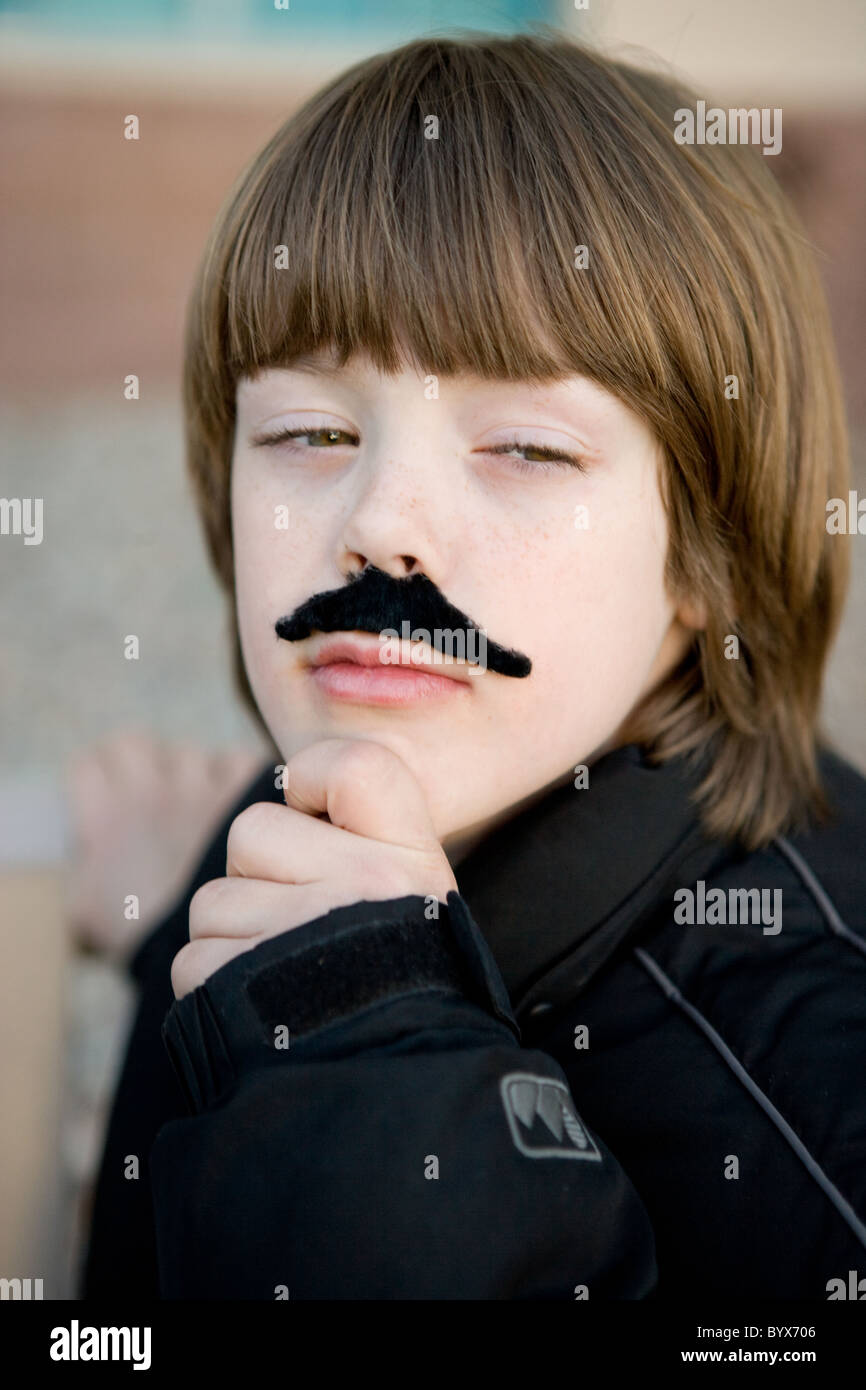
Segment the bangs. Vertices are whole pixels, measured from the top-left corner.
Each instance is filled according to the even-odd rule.
[[[553,33],[422,39],[364,61],[333,81],[287,121],[235,183],[208,241],[188,307],[183,383],[187,462],[215,570],[228,595],[237,688],[269,739],[245,671],[236,604],[230,490],[239,380],[325,350],[338,366],[363,353],[385,374],[412,365],[423,375],[542,381],[575,374],[589,377],[631,408],[656,436],[666,463],[660,479],[669,525],[666,577],[672,595],[699,599],[708,616],[688,660],[634,711],[628,734],[656,758],[710,754],[711,770],[698,792],[704,824],[711,834],[737,835],[754,848],[823,805],[815,758],[815,729],[826,650],[839,622],[849,555],[825,529],[825,501],[848,490],[848,453],[843,404],[827,309],[806,238],[756,146],[676,144],[674,114],[698,99],[681,81],[611,60]],[[742,639],[745,660],[727,660],[729,635]]]
[[[524,36],[473,47],[450,40],[422,41],[354,67],[313,99],[279,130],[241,181],[214,235],[201,308],[204,345],[211,370],[233,397],[237,379],[324,348],[334,352],[339,364],[363,350],[381,371],[394,372],[406,361],[425,374],[473,373],[488,378],[541,380],[582,372],[635,401],[644,387],[662,384],[666,360],[646,315],[647,289],[667,254],[654,212],[661,194],[642,170],[653,167],[653,154],[634,155],[634,95],[616,91],[581,51]]]

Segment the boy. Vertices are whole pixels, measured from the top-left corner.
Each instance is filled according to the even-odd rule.
[[[846,496],[845,427],[824,304],[803,242],[756,149],[678,144],[674,116],[691,98],[667,80],[608,61],[556,36],[416,41],[345,72],[284,126],[239,180],[212,233],[190,309],[185,382],[188,454],[212,556],[230,600],[239,687],[274,743],[275,757],[226,821],[175,913],[142,946],[131,967],[144,990],[107,1138],[83,1293],[172,1298],[677,1298],[698,1293],[820,1298],[866,1260],[862,845],[866,783],[815,743],[822,670],[844,598],[846,543],[824,527],[827,499]],[[139,1155],[144,1182],[125,1181],[128,1155]]]

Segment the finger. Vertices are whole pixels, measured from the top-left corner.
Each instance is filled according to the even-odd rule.
[[[323,884],[298,885],[235,877],[211,880],[199,888],[190,901],[189,914],[190,940],[201,940],[209,937],[228,938],[271,937],[313,920],[334,908],[363,900],[364,894],[355,885]],[[368,900],[378,900],[378,895]]]
[[[300,751],[287,763],[284,794],[287,806],[314,815],[326,813],[332,825],[369,838],[414,849],[427,848],[436,835],[425,796],[415,776],[403,760],[389,748],[372,740],[350,739],[330,739],[318,742]]]
[[[177,1000],[194,990],[216,971],[240,954],[253,948],[260,938],[255,936],[240,941],[236,939],[206,938],[188,943],[174,957],[170,971],[172,988]]]
[[[103,757],[107,774],[111,780],[127,788],[134,787],[136,791],[151,791],[165,774],[168,746],[148,730],[133,726],[114,731],[97,751]]]
[[[64,770],[64,786],[72,824],[76,857],[98,845],[108,818],[112,799],[108,778],[103,761],[90,748],[85,752],[78,752],[71,757]]]
[[[94,923],[96,916],[92,895],[85,886],[80,875],[70,875],[70,879],[67,883],[64,894],[64,918],[67,929],[74,940],[91,944],[94,936]]]
[[[295,809],[269,802],[257,802],[240,813],[230,825],[226,849],[226,876],[270,881],[281,884],[315,883],[335,875],[350,877],[362,887],[375,882],[381,857],[376,852],[387,848]],[[395,855],[394,847],[388,847],[386,852],[393,865]]]

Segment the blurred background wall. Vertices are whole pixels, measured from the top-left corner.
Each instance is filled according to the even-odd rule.
[[[863,392],[866,306],[866,117],[863,0],[761,0],[562,3],[383,0],[294,0],[284,9],[262,0],[66,0],[0,3],[0,292],[4,312],[0,332],[0,495],[44,498],[44,542],[24,547],[20,537],[0,538],[1,786],[16,823],[22,873],[53,863],[57,833],[38,794],[30,802],[20,789],[52,785],[69,753],[117,726],[139,723],[170,737],[262,746],[231,688],[223,602],[209,571],[184,475],[179,400],[182,324],[191,278],[214,215],[241,167],[306,96],[352,60],[416,36],[460,26],[499,32],[545,21],[635,60],[649,53],[686,75],[711,104],[784,108],[783,150],[769,163],[795,200],[820,259],[843,369],[859,495],[866,494],[866,399]],[[64,946],[18,920],[9,898],[0,927],[0,1011],[0,1111],[6,1123],[0,1172],[0,1275],[46,1276],[45,1297],[69,1296],[77,1246],[73,1200],[97,1161],[105,1093],[111,1085],[132,1000],[109,970],[64,956]],[[827,683],[826,725],[845,755],[866,770],[866,569],[863,539],[856,538],[852,596]],[[125,634],[140,637],[140,661],[123,659]],[[124,377],[140,377],[141,399],[124,401]],[[124,117],[139,116],[140,140],[123,139]]]

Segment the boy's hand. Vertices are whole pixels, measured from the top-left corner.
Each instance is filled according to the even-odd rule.
[[[310,921],[337,907],[365,900],[378,901],[410,895],[432,896],[443,902],[458,887],[447,858],[435,834],[426,800],[417,780],[401,758],[385,746],[369,740],[327,739],[300,751],[286,765],[285,807],[260,802],[244,810],[233,822],[228,835],[226,877],[208,882],[195,893],[190,904],[190,941],[174,958],[170,979],[178,1000],[233,958],[264,940]]]
[[[74,838],[67,885],[66,914],[69,936],[78,945],[123,965],[181,893],[206,844],[229,809],[264,762],[264,754],[240,749],[217,753],[190,743],[173,743],[136,728],[120,730],[75,755],[65,769],[64,781]],[[126,920],[123,911],[125,896],[134,893],[139,897],[139,919]]]

